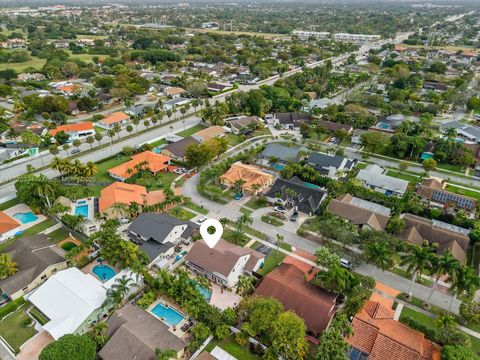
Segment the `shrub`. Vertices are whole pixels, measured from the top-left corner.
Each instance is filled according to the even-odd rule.
[[[13,312],[25,303],[25,299],[22,297],[11,302],[0,308],[0,319],[1,319],[12,312]]]
[[[155,293],[152,291],[147,291],[146,293],[142,295],[140,299],[137,301],[137,305],[141,307],[142,309],[146,309],[155,301],[156,297]]]
[[[437,335],[435,330],[428,327],[423,324],[417,320],[409,317],[405,317],[400,319],[400,322],[414,329],[423,333],[429,340],[436,341]]]
[[[88,335],[75,335],[69,334],[63,336],[56,341],[46,346],[42,351],[39,358],[41,360],[63,360],[67,359],[72,360],[94,360],[96,353],[96,344]]]

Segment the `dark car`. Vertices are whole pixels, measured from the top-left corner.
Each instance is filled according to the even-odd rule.
[[[296,221],[298,218],[298,211],[294,211],[290,217],[291,222],[292,221]]]

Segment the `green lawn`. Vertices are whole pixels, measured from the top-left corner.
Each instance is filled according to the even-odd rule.
[[[218,340],[214,339],[205,347],[205,351],[210,352],[217,346],[221,348],[239,360],[257,360],[261,359],[261,357],[250,352],[248,348],[240,345],[237,343],[235,341],[234,335],[232,335],[227,338],[223,340]]]
[[[0,322],[0,334],[15,351],[17,354],[20,350],[20,346],[23,344],[37,333],[33,326],[26,326],[24,322],[30,317],[26,314],[27,306],[23,305],[14,312],[9,315]]]
[[[3,70],[8,69],[12,69],[18,72],[22,72],[27,68],[32,67],[38,70],[42,68],[46,62],[46,59],[42,59],[35,57],[30,57],[32,58],[28,61],[19,63],[1,63],[0,66],[0,71]]]
[[[405,278],[411,281],[412,275],[403,269],[396,267],[395,267],[390,270],[393,273]],[[423,278],[417,277],[416,282],[418,283],[429,287],[433,285],[433,282],[427,279]]]
[[[240,135],[236,135],[236,134],[231,133],[226,135],[226,139],[228,140],[228,144],[233,147],[241,143],[242,141],[242,139]]]
[[[246,228],[245,226],[245,231],[246,233],[256,237],[263,240],[267,240],[267,235],[262,232],[247,226]]]
[[[196,214],[183,208],[179,208],[179,210],[175,210],[173,209],[168,211],[169,214],[182,220],[190,220],[196,216]]]
[[[168,143],[167,140],[163,139],[159,139],[161,140],[158,140],[149,144],[150,145],[153,147],[157,147],[161,145],[167,144]]]
[[[437,164],[437,168],[460,173],[464,174],[465,170],[465,168],[459,165],[445,164]]]
[[[267,205],[269,204],[265,205],[265,202],[259,201],[261,199],[256,197],[251,199],[244,205],[247,207],[256,210],[265,207],[269,206]]]
[[[406,317],[409,317],[414,319],[420,322],[427,327],[434,329],[436,328],[436,323],[435,319],[425,315],[419,312],[405,306],[404,306],[401,313],[400,318],[400,320]]]
[[[189,208],[201,214],[206,215],[210,212],[202,206],[200,206],[194,203],[189,203],[184,206],[188,208]]]
[[[20,200],[18,198],[14,198],[14,199],[8,201],[0,204],[0,211],[2,211],[14,206],[20,203]]]
[[[60,228],[46,235],[50,238],[50,240],[55,243],[56,243],[61,241],[67,238],[69,235],[68,231],[63,227]]]
[[[192,135],[201,130],[205,129],[206,128],[200,125],[197,125],[193,127],[182,131],[174,135],[176,135],[182,137],[188,137]]]
[[[42,325],[46,324],[49,320],[49,319],[42,314],[36,307],[32,306],[29,310],[30,315],[32,316]]]
[[[257,271],[257,272],[263,276],[267,275],[267,274],[273,270],[282,263],[283,260],[287,255],[279,251],[274,250],[273,249],[265,259],[265,262],[262,268]]]
[[[388,170],[386,174],[389,176],[390,176],[408,181],[411,183],[417,184],[418,183],[422,180],[421,179],[419,176],[417,176],[403,172],[401,172],[393,170]]]
[[[243,207],[241,209],[240,207],[240,212],[242,212],[242,213],[247,215],[251,215],[251,214],[253,211],[247,208]]]
[[[97,163],[98,171],[96,175],[95,176],[95,181],[98,182],[114,182],[113,178],[109,176],[108,171],[108,169],[112,168],[121,164],[131,159],[131,158],[124,155],[120,155],[119,153],[119,155],[101,162]]]
[[[461,188],[454,185],[447,184],[446,190],[456,193],[460,195],[466,196],[474,198],[479,201],[480,201],[480,192],[478,192],[466,189]]]
[[[284,223],[280,220],[272,216],[267,215],[263,215],[261,218],[262,221],[264,222],[278,227],[283,225]]]
[[[356,168],[359,169],[364,169],[368,164],[363,162],[359,162],[358,164],[357,162]]]

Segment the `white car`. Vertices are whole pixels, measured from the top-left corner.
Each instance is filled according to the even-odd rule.
[[[285,207],[281,206],[275,206],[274,209],[277,213],[278,212],[285,214],[287,211],[287,209]]]
[[[206,216],[202,216],[202,217],[195,221],[195,224],[196,222],[199,226],[200,225],[208,219]]]

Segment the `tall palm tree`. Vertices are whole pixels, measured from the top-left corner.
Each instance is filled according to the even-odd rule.
[[[476,275],[475,271],[472,267],[468,266],[462,266],[459,272],[458,277],[455,282],[452,283],[450,290],[453,294],[452,300],[449,305],[448,311],[450,312],[454,302],[456,298],[460,295],[466,294],[471,297],[480,285],[480,278]]]
[[[91,177],[95,176],[98,171],[98,167],[97,166],[94,162],[88,161],[85,165],[83,169],[84,173],[83,175],[89,177]]]
[[[117,278],[114,283],[111,287],[113,290],[119,293],[122,299],[122,300],[127,296],[129,291],[132,287],[136,286],[133,279],[125,275],[124,274],[121,278]]]
[[[236,285],[236,293],[241,295],[242,296],[246,296],[250,295],[254,292],[255,288],[256,280],[253,276],[249,276],[241,275],[238,280],[237,284]]]
[[[414,284],[418,275],[422,273],[425,269],[431,266],[432,253],[433,254],[431,246],[421,246],[417,244],[409,246],[406,253],[402,255],[402,259],[400,264],[403,266],[407,265],[407,271],[412,273],[411,283],[408,294],[411,298]]]
[[[62,175],[62,171],[61,171],[63,160],[56,156],[51,160],[50,167],[53,169],[59,171]]]
[[[351,279],[351,275],[348,271],[337,264],[332,266],[326,271],[320,271],[316,274],[316,278],[319,279],[322,285],[329,289],[337,292],[341,292],[345,291],[348,287]]]
[[[197,276],[195,279],[195,280],[199,286],[201,286],[207,289],[211,289],[211,287],[212,287],[209,279],[205,276]]]
[[[432,258],[431,264],[432,266],[431,271],[432,275],[435,275],[435,280],[427,300],[425,304],[430,304],[431,297],[436,289],[437,289],[439,280],[441,276],[447,274],[451,274],[452,281],[456,282],[458,270],[461,266],[459,262],[453,256],[450,251],[447,250],[442,257],[434,256]]]
[[[372,277],[376,269],[380,269],[384,271],[391,269],[395,264],[393,257],[393,252],[386,242],[372,241],[366,243],[363,250],[363,255],[366,261],[372,265],[372,269],[371,273]]]
[[[36,181],[34,191],[36,195],[43,199],[48,209],[49,208],[51,207],[51,203],[50,198],[55,196],[55,193],[54,188],[52,184],[45,176],[46,175],[41,174]]]
[[[11,255],[7,253],[1,253],[0,256],[0,279],[3,279],[14,274],[18,271],[18,268],[16,263],[12,261]]]

